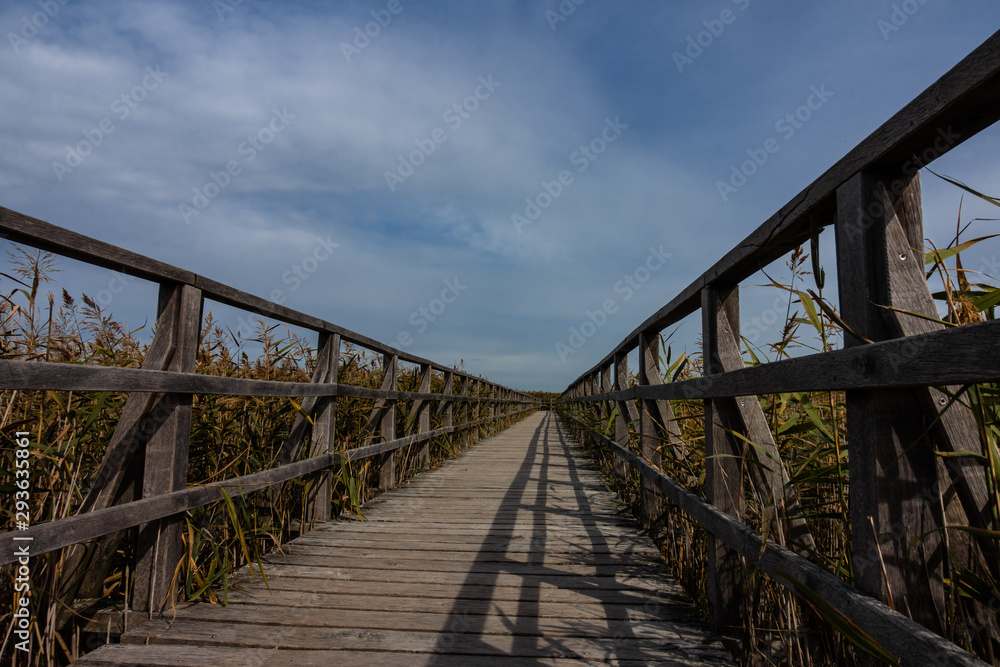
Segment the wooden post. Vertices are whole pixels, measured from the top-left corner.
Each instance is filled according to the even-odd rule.
[[[638,414],[632,414],[636,409],[632,401],[624,400],[618,400],[616,403],[618,408],[615,421],[615,441],[623,447],[628,448],[630,439],[629,428],[629,422],[637,418]],[[617,354],[614,358],[614,391],[621,391],[628,388],[628,360],[626,354]],[[624,480],[628,471],[628,465],[621,459],[616,456],[613,468],[620,482]]]
[[[159,399],[159,409],[165,416],[146,444],[142,497],[146,498],[183,489],[187,487],[187,465],[191,431],[193,396],[189,394],[164,394]],[[133,594],[133,611],[149,612],[150,617],[174,603],[173,575],[182,555],[183,514],[167,518],[140,525],[138,533],[136,573]],[[196,365],[200,333],[203,301],[201,291],[188,285],[160,285],[158,323],[168,324],[174,350],[166,370],[177,372],[193,373]]]
[[[453,427],[454,411],[454,402],[451,397],[454,395],[454,375],[452,371],[445,370],[444,373],[444,382],[442,392],[442,399],[439,405],[439,414],[443,414],[443,427],[448,428]],[[451,445],[451,450],[455,449],[456,440],[451,433],[447,437]]]
[[[932,444],[925,439],[927,420],[920,418],[920,408],[912,389],[858,390],[846,392],[849,463],[851,486],[850,504],[855,586],[940,634],[943,630],[945,615],[943,580],[944,551],[941,532],[933,532],[943,525],[943,507],[937,488],[937,466]],[[895,176],[896,200],[891,199],[884,185],[885,174],[859,173],[838,189],[836,235],[841,316],[854,332],[874,342],[892,337],[885,325],[880,304],[893,305],[891,290],[904,288],[901,282],[890,283],[894,265],[915,261],[912,251],[888,251],[898,193],[919,185],[918,176]],[[909,215],[903,231],[911,247],[921,248],[923,236],[919,216]],[[845,332],[845,347],[865,344],[849,332]],[[906,297],[896,293],[895,302]]]
[[[417,433],[423,433],[430,430],[430,401],[418,399],[414,402],[413,410],[416,414],[417,426]],[[430,393],[433,367],[428,364],[421,364],[421,377],[418,392],[423,393]],[[417,458],[417,469],[427,469],[430,465],[430,441],[421,443]]]
[[[598,371],[600,379],[600,393],[606,393],[612,391],[611,374],[611,364]],[[600,401],[600,416],[603,429],[603,425],[609,419],[613,408],[613,403],[606,401]]]
[[[462,429],[460,433],[459,441],[462,448],[468,447],[471,443],[471,434],[469,425],[471,418],[471,403],[467,400],[462,400],[460,407],[462,418]],[[468,376],[463,375],[461,378],[460,389],[460,396],[468,398],[470,389],[470,381]]]
[[[380,433],[383,443],[396,439],[396,399],[386,399],[380,419]],[[383,363],[385,370],[381,389],[388,391],[395,391],[399,388],[397,382],[398,370],[398,355],[385,354]],[[384,456],[380,474],[380,489],[387,490],[395,488],[396,484],[395,468],[396,464],[396,456],[394,452]]]
[[[474,380],[472,386],[472,393],[474,397],[472,421],[477,422],[481,419],[482,411],[482,382],[479,380]],[[481,429],[481,425],[477,425],[470,430],[470,445],[476,444],[480,439]]]
[[[706,480],[705,489],[707,500],[722,511],[742,521],[745,511],[743,484],[743,446],[729,431],[733,427],[726,419],[723,401],[732,399],[705,400],[705,415],[704,419]],[[710,620],[716,632],[732,635],[742,624],[741,602],[742,596],[743,568],[740,557],[729,547],[709,533],[707,537],[707,592]],[[722,368],[719,356],[719,338],[739,331],[739,286],[724,288],[709,286],[702,289],[703,346],[704,376],[720,373]]]
[[[640,403],[639,411],[640,415],[639,433],[641,453],[658,468],[662,467],[661,448],[668,440],[673,420],[672,410],[669,401],[648,400],[644,399]],[[663,384],[659,369],[659,335],[654,333],[641,332],[639,339],[639,386],[646,386]],[[665,507],[659,492],[651,482],[642,478],[642,511],[646,528],[650,530],[654,540],[661,527],[660,519]]]
[[[320,456],[332,452],[335,445],[336,413],[336,396],[321,397],[317,402],[315,409],[311,452],[310,456]],[[337,384],[341,343],[341,335],[322,332],[319,337],[316,375],[322,378],[320,382],[328,384]],[[333,473],[330,469],[319,472],[309,499],[307,519],[310,526],[317,521],[330,521],[331,515]]]
[[[130,393],[101,462],[99,469],[79,511],[83,513],[137,500],[142,491],[146,443],[160,427],[164,419],[173,414],[173,408],[168,402],[160,400],[160,395],[141,392]],[[63,600],[70,600],[80,597],[99,597],[103,595],[104,581],[125,532],[120,531],[99,539],[96,544],[79,544],[70,549],[64,560],[58,588],[58,597]],[[155,335],[145,355],[141,368],[151,370],[170,370],[178,352],[180,342],[177,329],[177,309],[164,307],[161,297]],[[60,615],[59,624],[71,618],[72,614]]]

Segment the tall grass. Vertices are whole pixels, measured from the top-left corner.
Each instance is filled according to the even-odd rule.
[[[797,392],[757,397],[816,545],[809,559],[850,583],[855,579],[851,545],[849,456],[843,392]],[[997,384],[976,384],[951,393],[950,410],[961,403],[974,414],[982,450],[963,455],[983,467],[991,494],[982,527],[959,525],[947,527],[950,538],[965,533],[987,558],[974,563],[962,558],[959,551],[950,551],[944,583],[947,597],[947,637],[990,663],[1000,665],[1000,636],[997,632],[1000,598],[1000,505],[1000,388]],[[732,630],[742,634],[739,658],[744,665],[855,665],[864,638],[849,625],[834,631],[835,613],[820,599],[804,602],[764,575],[744,565],[742,628]],[[792,252],[786,263],[787,280],[771,280],[769,287],[788,295],[787,317],[777,339],[765,346],[754,346],[744,338],[744,361],[749,367],[806,352],[834,350],[843,333],[836,308],[823,293],[824,281],[815,241],[810,251],[801,247]],[[964,241],[962,237],[970,225],[960,223],[954,238],[943,250],[929,242],[925,254],[927,279],[943,313],[940,321],[951,327],[995,318],[1000,292],[998,277],[982,274],[964,267],[961,254],[990,236]],[[652,524],[667,562],[707,616],[705,532],[677,509],[668,505]],[[676,434],[658,439],[663,471],[690,490],[704,498],[704,410],[702,401],[671,400]],[[769,495],[757,487],[753,475],[745,475],[746,523],[765,537],[788,546]],[[675,356],[664,340],[659,362],[667,382],[699,377],[702,361],[699,341],[697,352]],[[589,447],[626,503],[640,514],[640,478],[632,471],[624,480],[614,475],[611,455],[590,439]],[[614,436],[615,409],[579,403],[564,410],[610,438]],[[629,421],[630,445],[638,453],[638,424]],[[999,201],[957,184],[994,205]],[[581,439],[587,441],[587,431],[575,428]],[[997,355],[996,348],[981,354]],[[811,280],[813,289],[803,288]]]
[[[14,432],[29,431],[32,443],[31,522],[36,524],[74,515],[80,508],[128,398],[123,392],[28,392],[0,390],[0,496],[13,499],[15,473]],[[130,329],[86,295],[45,292],[58,273],[57,259],[46,252],[16,247],[9,253],[10,271],[0,274],[0,358],[137,368],[142,365],[150,332],[144,327]],[[318,479],[315,475],[185,512],[183,532],[183,558],[174,576],[181,601],[227,602],[231,574],[245,565],[259,571],[261,556],[309,529],[308,498]],[[8,632],[0,641],[0,664],[65,665],[120,631],[119,618],[105,613],[97,626],[95,612],[124,608],[130,599],[135,555],[135,530],[117,544],[97,583],[80,589],[76,600],[59,592],[77,589],[62,568],[64,552],[31,557],[32,655],[14,651],[11,617],[14,597],[14,568],[5,567],[0,581],[0,625]],[[199,485],[263,471],[282,462],[282,448],[303,405],[295,398],[198,395],[194,400],[187,484]],[[284,326],[258,322],[254,331],[237,334],[207,313],[203,322],[195,372],[219,376],[290,382],[309,382],[317,364],[314,345]],[[379,460],[367,459],[334,470],[333,515],[360,517],[362,504],[377,492]],[[379,435],[368,430],[374,400],[337,396],[335,446],[341,450],[361,446]],[[384,372],[381,355],[345,343],[338,368],[340,383],[378,389]],[[429,466],[433,467],[479,437],[484,437],[507,425],[500,421],[478,428],[475,437],[443,436],[431,441]],[[396,479],[402,483],[420,469],[415,446],[396,452]],[[413,434],[419,425],[411,417],[411,401],[397,402],[397,436]],[[396,378],[401,391],[418,389],[419,371],[402,369]],[[454,403],[454,424],[478,418],[478,409]],[[3,531],[14,527],[13,503],[2,504]],[[431,403],[431,428],[442,427],[444,416]],[[431,392],[444,390],[444,375],[434,373]],[[308,455],[309,434],[307,430],[299,457]],[[114,618],[113,632],[103,630],[107,618]],[[460,393],[457,379],[452,393]]]

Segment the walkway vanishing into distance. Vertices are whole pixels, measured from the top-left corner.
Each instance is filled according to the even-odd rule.
[[[706,629],[676,582],[667,573],[651,540],[640,536],[638,525],[623,515],[582,452],[561,427],[553,413],[539,412],[435,470],[417,476],[408,486],[384,494],[363,507],[365,521],[332,521],[287,544],[284,555],[276,553],[264,559],[267,585],[243,572],[237,579],[241,587],[229,592],[229,605],[192,604],[131,628],[120,644],[105,646],[76,663],[82,665],[212,665],[218,667],[254,665],[525,665],[616,664],[711,665],[731,663],[730,655]]]

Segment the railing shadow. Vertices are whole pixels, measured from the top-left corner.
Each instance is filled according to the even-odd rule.
[[[599,514],[588,496],[588,488],[562,429],[553,413],[547,413],[533,434],[512,484],[502,499],[484,541],[455,600],[429,665],[451,664],[455,652],[518,659],[518,664],[531,665],[556,657],[599,661],[617,659],[654,661],[662,658],[662,644],[656,644],[657,656],[652,655],[653,641],[636,635],[630,613],[647,616],[676,601],[624,583],[608,584],[633,568],[593,556],[613,553],[601,526],[609,520]],[[595,637],[594,628],[580,619],[564,619],[567,631],[563,637],[544,632],[539,623],[542,590],[546,585],[592,598],[602,605],[607,632]],[[545,563],[549,547],[561,538],[550,532],[546,518],[552,514],[574,513],[582,523],[588,542],[579,545],[580,564],[593,566],[594,574],[585,575]],[[515,616],[499,616],[506,632],[513,636],[508,653],[489,640],[488,609],[482,606],[483,590],[496,590],[502,574],[521,578]],[[549,508],[550,488],[568,483],[550,472],[555,466],[567,466],[576,507],[572,509]],[[518,559],[511,547],[522,543],[526,523],[530,524],[530,549],[525,560]],[[585,638],[592,647],[585,656],[576,649],[581,642],[566,640]],[[529,496],[529,486],[538,485],[533,498]],[[530,512],[530,521],[520,518]],[[525,564],[532,566],[526,573]]]

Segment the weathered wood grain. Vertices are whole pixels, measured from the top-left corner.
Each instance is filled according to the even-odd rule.
[[[484,423],[487,419],[469,425],[437,429],[424,433],[317,457],[273,468],[263,472],[198,487],[191,487],[184,490],[89,512],[47,523],[34,525],[26,531],[8,531],[0,534],[0,565],[14,562],[17,543],[11,538],[15,536],[32,537],[32,554],[40,554],[75,544],[86,542],[114,532],[215,502],[223,498],[223,490],[232,498],[341,464],[341,460],[355,461],[392,452],[405,447]]]
[[[935,632],[943,633],[946,615],[943,582],[945,556],[943,538],[943,510],[940,497],[927,491],[937,486],[937,464],[913,392],[902,388],[873,391],[848,391],[846,397],[850,484],[851,539],[857,588],[906,613]],[[838,192],[837,252],[841,316],[851,329],[871,341],[890,339],[879,305],[888,303],[890,264],[906,261],[911,252],[888,257],[885,235],[894,202],[883,198],[883,175],[864,172],[851,179]],[[907,221],[915,238],[922,238],[921,220],[916,216]],[[852,336],[844,344],[854,348],[864,345]],[[896,175],[902,187],[913,179]],[[921,281],[917,288],[926,291],[926,285]]]
[[[588,429],[584,423],[573,420],[594,439],[612,449],[637,469],[642,476],[653,481],[661,492],[672,502],[718,538],[737,551],[752,565],[758,568],[797,595],[796,583],[814,592],[873,638],[905,664],[940,664],[985,667],[986,663],[881,602],[857,590],[827,571],[773,542],[762,544],[760,536],[748,527],[692,493],[633,453],[622,449],[611,439]]]
[[[243,574],[235,578],[228,606],[206,605],[183,606],[159,620],[131,629],[121,645],[105,647],[83,658],[78,664],[198,664],[218,658],[221,664],[252,664],[263,658],[270,664],[315,660],[321,651],[327,664],[482,664],[551,664],[570,663],[714,665],[732,663],[722,644],[704,630],[690,602],[663,568],[653,544],[638,534],[638,526],[619,514],[591,467],[581,459],[552,413],[539,413],[400,488],[390,491],[362,508],[367,521],[326,523],[264,559],[267,587]],[[456,524],[451,520],[466,511],[477,515],[473,522]]]
[[[187,469],[193,406],[191,394],[163,394],[159,402],[164,410],[162,422],[145,444],[142,498],[151,498],[182,490],[187,486]],[[137,558],[132,598],[135,611],[155,613],[174,602],[174,573],[182,555],[181,533],[183,525],[182,517],[174,515],[138,525]],[[161,312],[171,312],[170,324],[174,348],[167,370],[184,373],[192,373],[196,364],[201,332],[203,297],[198,288],[182,285],[162,285],[160,291]]]
[[[900,387],[918,387],[1000,381],[1000,355],[983,355],[981,350],[994,348],[1000,338],[1000,319],[919,335],[766,363],[716,375],[660,385],[634,387],[620,392],[608,391],[585,399],[592,401],[632,399],[701,399],[807,391],[830,391]],[[908,362],[919,359],[919,364]]]

